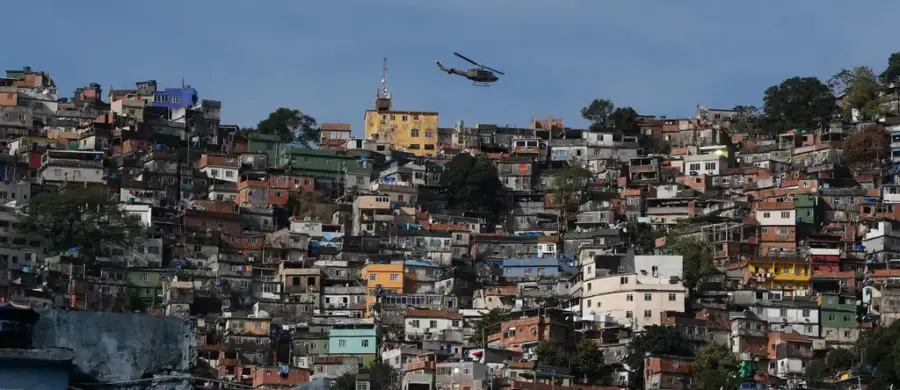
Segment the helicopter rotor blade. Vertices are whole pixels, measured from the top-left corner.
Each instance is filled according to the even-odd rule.
[[[456,52],[453,53],[453,54],[470,63],[474,65],[483,67],[483,66],[476,62]]]
[[[480,65],[484,68],[491,71],[501,75],[505,75],[504,73],[495,69],[486,66]]]

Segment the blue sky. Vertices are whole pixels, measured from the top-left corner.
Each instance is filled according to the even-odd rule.
[[[569,127],[584,126],[578,110],[596,97],[610,98],[618,105],[630,105],[643,114],[691,116],[697,104],[725,108],[740,104],[759,104],[765,88],[791,76],[815,76],[826,79],[842,67],[868,65],[881,72],[891,52],[900,51],[899,0],[867,1],[864,8],[854,2],[811,0],[737,2],[733,1],[491,0],[330,0],[254,1],[218,0],[89,1],[43,0],[40,7],[23,1],[4,4],[4,25],[2,67],[15,69],[25,65],[51,73],[66,97],[74,88],[93,82],[121,88],[140,80],[155,79],[163,86],[178,86],[182,78],[200,91],[201,97],[223,101],[223,123],[253,125],[278,106],[298,108],[324,122],[348,122],[357,134],[362,130],[364,110],[370,108],[380,79],[381,57],[389,57],[389,86],[397,109],[440,111],[442,126],[452,126],[456,121],[526,125],[534,113],[564,118]],[[438,72],[432,60],[441,59],[448,65],[465,65],[451,55],[455,50],[508,74],[490,88],[475,87],[463,79]]]

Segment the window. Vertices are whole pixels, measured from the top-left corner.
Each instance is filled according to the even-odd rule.
[[[420,144],[410,144],[408,147],[409,149],[414,150],[419,150],[420,148]]]
[[[671,301],[676,301],[676,294],[672,293],[671,293],[669,294],[668,295],[668,300]]]
[[[436,320],[430,320],[429,323],[429,328],[437,328],[438,325]]]
[[[633,318],[633,312],[631,311],[626,311],[626,318]]]
[[[159,255],[160,253],[159,247],[152,246],[154,247],[149,247],[147,248],[147,252],[150,254]]]
[[[420,323],[420,321],[418,320],[411,320],[410,322],[410,326],[417,328],[419,327]]]
[[[171,100],[173,104],[174,103],[180,103],[180,97],[178,96],[172,96]]]
[[[225,171],[225,176],[228,177],[233,177],[234,175],[234,171],[228,170]]]
[[[707,170],[715,170],[717,164],[714,162],[707,162],[704,167],[706,171]]]
[[[361,340],[361,346],[364,347],[368,347],[369,345],[369,340],[365,339]]]
[[[779,315],[782,317],[786,317],[787,315],[787,310],[785,309],[780,309],[780,311]]]
[[[415,128],[410,130],[410,136],[413,137],[419,137],[419,129]]]
[[[139,276],[139,281],[143,282],[147,282],[149,278],[147,273],[141,273]]]
[[[375,281],[376,279],[376,275],[374,274],[370,274],[369,276],[369,280],[371,281]]]
[[[399,274],[390,274],[390,281],[398,281],[399,279]]]
[[[645,310],[644,313],[644,317],[647,318],[651,318],[652,316],[652,311],[650,310]]]
[[[693,163],[689,165],[689,171],[695,171],[693,172],[699,171],[701,166],[700,163]]]
[[[783,235],[788,235],[789,231],[788,228],[779,228],[779,232],[778,230],[779,235],[785,236]]]
[[[453,320],[452,322],[452,326],[455,327],[459,327],[461,325],[461,321],[459,320]]]
[[[435,148],[433,144],[425,144],[424,147],[425,150],[434,150]]]
[[[650,293],[645,293],[644,296],[644,301],[652,301],[652,294]]]
[[[762,233],[763,234],[767,234],[769,233],[769,229],[768,227],[764,227],[761,229]]]
[[[835,315],[833,314],[829,314],[828,316],[828,320],[830,321],[834,321],[835,319]]]
[[[342,339],[339,339],[338,342],[338,347],[345,347],[346,345],[346,340]]]
[[[788,211],[785,211],[781,212],[781,218],[790,218],[790,212]]]
[[[633,295],[631,294],[627,294],[626,297],[626,301],[631,302],[633,301]]]
[[[425,137],[429,138],[433,137],[433,134],[431,130],[426,130],[425,133]]]
[[[809,317],[810,315],[810,310],[806,309],[805,309],[803,310],[802,311],[802,317]]]
[[[620,284],[628,284],[628,277],[620,277]]]
[[[403,117],[402,115],[402,121],[408,121],[408,116],[404,115]]]
[[[763,214],[763,218],[770,218],[770,213],[768,212],[764,212]]]

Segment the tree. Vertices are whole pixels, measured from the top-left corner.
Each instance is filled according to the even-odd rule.
[[[495,218],[509,210],[505,197],[505,187],[500,181],[496,168],[486,156],[482,155],[475,157],[467,153],[461,153],[456,156],[446,165],[440,180],[441,184],[449,189],[448,205],[453,208],[491,214]]]
[[[337,390],[356,390],[356,374],[351,372],[347,372],[332,381],[330,385],[330,389]]]
[[[81,258],[90,261],[103,254],[111,248],[130,249],[143,239],[145,228],[139,217],[125,212],[118,201],[110,196],[105,188],[71,188],[63,189],[58,192],[46,192],[36,195],[23,207],[22,212],[25,216],[20,223],[19,232],[35,237],[47,237],[45,252],[49,255],[76,254]]]
[[[852,134],[843,141],[842,146],[842,155],[845,165],[855,168],[873,168],[883,166],[889,158],[891,154],[890,144],[891,140],[890,134],[882,127],[878,125],[871,125]]]
[[[118,293],[109,308],[109,311],[122,313],[145,312],[147,308],[146,303],[141,298],[136,290],[131,288],[126,288],[125,290]]]
[[[872,380],[868,388],[879,389],[887,389],[892,384],[900,383],[900,345],[900,321],[894,321],[889,327],[876,327],[863,331],[856,343],[862,352],[862,363],[858,366],[867,370],[871,367]]]
[[[679,255],[683,256],[683,284],[688,289],[690,294],[696,289],[700,281],[703,276],[717,271],[713,259],[713,253],[708,244],[701,240],[695,237],[688,237],[686,238],[679,238],[672,241],[668,241],[662,249],[663,253],[671,255]]]
[[[585,196],[585,188],[591,175],[589,170],[579,165],[575,164],[570,166],[552,179],[552,183],[553,202],[562,209],[564,215],[569,212],[575,212]]]
[[[615,106],[611,100],[605,99],[594,99],[590,104],[590,105],[581,109],[581,114],[584,119],[591,122],[591,130],[595,129],[610,128],[615,126],[612,117]]]
[[[667,154],[671,152],[671,147],[668,141],[661,137],[653,136],[651,135],[641,136],[640,142],[641,146],[649,153],[658,154]]]
[[[366,369],[365,372],[369,375],[370,381],[370,390],[391,390],[399,387],[400,381],[400,373],[390,365],[376,358]]]
[[[652,354],[682,356],[687,357],[691,357],[691,349],[689,343],[685,340],[680,332],[674,326],[665,326],[651,325],[645,327],[643,332],[634,337],[628,347],[628,353],[624,361],[628,365],[632,375],[632,379],[631,383],[637,384],[640,389],[643,384],[644,358],[648,353]]]
[[[726,345],[712,343],[706,345],[698,351],[692,363],[693,381],[694,388],[704,390],[717,390],[721,388],[734,388],[740,383],[736,376],[739,365],[738,359]]]
[[[879,94],[882,88],[881,84],[871,68],[864,66],[860,66],[851,70],[843,69],[834,75],[828,82],[835,95],[846,94],[839,104],[845,118],[852,118],[853,110],[857,110],[862,120],[866,121],[874,119],[877,115],[882,115],[884,111],[878,101]]]
[[[620,130],[631,131],[638,130],[639,126],[637,121],[638,113],[631,107],[619,107],[614,110],[611,118],[615,128]]]
[[[576,347],[576,352],[572,360],[572,365],[577,377],[583,377],[592,383],[604,383],[608,378],[611,371],[610,367],[605,364],[604,359],[603,351],[601,351],[593,340],[582,340]]]
[[[320,130],[315,119],[311,116],[307,115],[296,109],[291,109],[282,107],[269,114],[267,118],[259,122],[257,126],[257,131],[268,134],[275,134],[282,138],[285,142],[295,142],[310,147],[319,141]]]
[[[892,53],[889,58],[887,67],[884,72],[882,72],[880,76],[882,81],[886,84],[895,83],[900,81],[900,53]]]
[[[487,347],[487,337],[500,331],[501,322],[504,321],[510,310],[495,308],[486,313],[474,324],[473,333],[469,341],[474,344],[482,348]]]
[[[539,364],[546,365],[553,367],[567,367],[570,362],[569,357],[570,359],[569,353],[563,345],[554,343],[548,343],[544,342],[539,344],[535,349],[536,360]]]
[[[824,128],[830,121],[831,116],[835,113],[837,108],[834,96],[830,88],[815,77],[793,77],[767,89],[764,95],[764,107],[765,114],[762,123],[767,131],[774,134],[793,129],[804,129],[808,130]]]
[[[749,132],[755,129],[761,115],[760,109],[752,105],[739,105],[732,108],[737,113],[730,118],[728,130],[732,133],[740,133]]]

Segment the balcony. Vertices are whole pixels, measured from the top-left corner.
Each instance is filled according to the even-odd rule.
[[[395,216],[382,214],[370,215],[362,214],[360,219],[364,222],[393,222]]]
[[[326,295],[364,295],[366,292],[364,286],[328,286],[324,287],[323,292]]]

